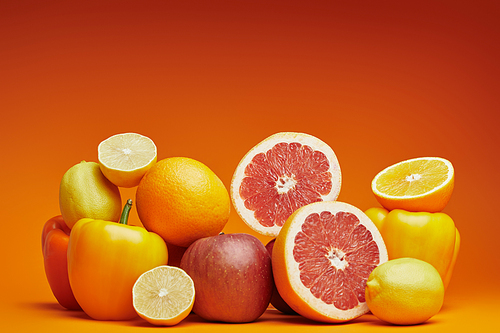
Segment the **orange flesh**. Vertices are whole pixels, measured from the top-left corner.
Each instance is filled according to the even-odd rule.
[[[328,304],[333,304],[336,308],[344,310],[352,309],[360,303],[365,302],[365,290],[366,282],[370,273],[379,263],[379,251],[370,231],[364,226],[354,214],[347,212],[339,212],[334,215],[326,210],[319,214],[313,213],[306,218],[294,241],[293,257],[299,265],[301,283],[317,298]]]
[[[247,209],[254,211],[255,218],[265,227],[282,226],[286,220],[296,209],[313,202],[322,201],[321,196],[329,193],[332,189],[332,174],[328,172],[330,165],[328,159],[322,152],[314,150],[309,146],[298,143],[279,143],[265,153],[257,154],[245,168],[245,177],[242,181],[239,191]]]
[[[448,177],[448,169],[443,162],[436,160],[420,160],[413,161],[403,164],[398,167],[390,169],[381,177],[377,181],[376,186],[379,191],[385,194],[393,196],[413,196],[428,192],[438,186],[445,182]]]

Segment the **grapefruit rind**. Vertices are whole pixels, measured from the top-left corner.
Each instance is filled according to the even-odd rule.
[[[279,143],[298,143],[309,146],[315,150],[320,151],[325,154],[330,163],[330,167],[328,171],[332,176],[332,189],[328,194],[322,196],[322,201],[333,201],[337,199],[341,188],[342,178],[340,166],[336,155],[330,146],[321,140],[309,134],[294,132],[281,132],[272,135],[262,141],[253,147],[240,161],[233,175],[230,188],[230,196],[237,213],[245,223],[253,230],[262,235],[276,237],[279,233],[282,227],[277,225],[270,227],[263,226],[254,216],[254,211],[246,208],[244,202],[239,193],[240,188],[245,174],[245,168],[252,160],[254,156],[260,153],[265,153]]]
[[[325,201],[310,204],[298,209],[288,218],[283,227],[275,242],[272,259],[273,265],[273,272],[277,289],[287,304],[298,313],[305,317],[315,321],[335,323],[348,321],[356,318],[368,312],[369,310],[366,302],[359,303],[356,307],[346,310],[337,309],[333,304],[329,305],[314,296],[309,289],[304,286],[300,280],[300,275],[299,264],[295,261],[293,253],[295,237],[301,229],[303,223],[307,216],[314,213],[320,213],[324,211],[328,211],[333,214],[340,212],[348,212],[353,213],[372,235],[378,246],[379,254],[379,262],[377,266],[389,260],[387,250],[380,233],[375,224],[359,209],[349,204],[336,201]]]
[[[420,157],[399,162],[387,167],[378,173],[373,179],[371,185],[372,190],[378,202],[385,208],[389,210],[398,209],[396,208],[412,211],[422,211],[437,212],[442,210],[447,205],[454,187],[454,169],[452,163],[444,158],[436,157]],[[448,171],[446,180],[439,185],[428,191],[417,195],[406,195],[398,196],[389,194],[382,192],[378,189],[378,182],[380,178],[389,171],[399,167],[404,164],[422,160],[435,161],[440,161],[447,167]]]

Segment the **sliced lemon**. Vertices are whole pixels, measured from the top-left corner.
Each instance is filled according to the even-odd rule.
[[[164,265],[152,269],[142,274],[137,280],[133,287],[133,306],[140,317],[155,325],[172,326],[177,324],[188,316],[194,304],[195,294],[194,283],[188,274],[183,270],[177,267]]]
[[[137,186],[144,175],[152,166],[157,161],[157,149],[155,143],[148,137],[135,133],[125,133],[113,135],[101,142],[98,147],[98,158],[102,173],[113,183],[117,186],[129,188]]]
[[[371,186],[373,192],[380,204],[388,210],[397,209],[402,209],[410,211],[417,211],[436,212],[440,211],[445,207],[449,200],[453,191],[454,185],[454,169],[450,161],[443,158],[435,157],[422,157],[407,160],[397,163],[386,168],[377,174],[374,178]]]

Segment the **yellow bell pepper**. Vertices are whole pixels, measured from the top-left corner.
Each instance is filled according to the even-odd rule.
[[[460,246],[460,234],[456,228],[453,220],[447,214],[443,213],[411,212],[399,209],[395,209],[389,212],[379,209],[370,209],[365,212],[372,219],[379,229],[383,238],[388,251],[389,259],[408,257],[420,259],[432,264],[438,271],[441,276],[445,288],[448,286],[458,254]]]
[[[137,314],[133,307],[132,290],[134,283],[141,274],[155,267],[167,264],[168,258],[167,248],[163,239],[158,235],[138,226],[128,226],[127,221],[132,202],[130,198],[123,210],[120,223],[86,218],[79,220],[72,229],[68,247],[68,272],[70,284],[76,299],[87,315],[98,320],[126,320],[134,318]]]
[[[365,213],[374,223],[380,232],[381,228],[382,230],[383,223],[385,218],[389,212],[387,209],[379,207],[372,207],[365,211]]]

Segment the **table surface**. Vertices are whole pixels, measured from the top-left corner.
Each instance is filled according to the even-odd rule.
[[[297,315],[285,315],[271,307],[255,322],[242,324],[215,323],[206,321],[192,313],[185,320],[169,329],[187,332],[205,332],[209,331],[226,332],[232,332],[236,329],[240,332],[253,332],[257,330],[263,332],[301,332],[305,329],[314,329],[314,332],[367,332],[375,332],[398,329],[410,329],[414,332],[470,332],[474,330],[487,332],[498,326],[498,306],[492,298],[479,294],[463,296],[447,296],[442,309],[438,314],[423,324],[411,326],[397,326],[384,323],[370,313],[348,322],[340,324],[327,324],[314,322]],[[26,332],[30,331],[43,332],[57,332],[71,330],[71,332],[108,332],[145,331],[156,327],[139,318],[128,321],[96,321],[91,319],[81,311],[69,311],[64,309],[51,299],[38,302],[17,302],[9,305],[6,309],[2,309],[2,327],[6,327],[8,332]]]

